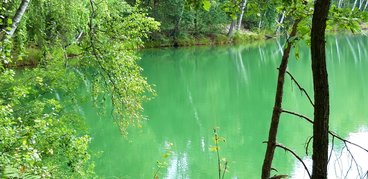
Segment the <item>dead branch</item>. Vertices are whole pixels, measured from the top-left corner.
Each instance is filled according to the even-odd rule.
[[[360,172],[360,168],[359,165],[356,160],[353,154],[350,150],[348,146],[347,147],[346,143],[343,144],[346,145],[347,152],[350,154],[352,161],[352,163],[353,161],[355,165],[359,176],[361,176]]]
[[[313,136],[312,136],[310,137],[309,137],[305,147],[306,151],[306,154],[308,157],[309,153],[308,155],[308,150],[311,140],[312,142]]]
[[[312,124],[313,124],[313,121],[309,118],[301,114],[294,112],[282,109],[281,112],[282,112],[293,115],[297,116],[306,120]]]
[[[314,107],[314,104],[311,98],[308,93],[298,82],[294,77],[289,71],[286,71],[286,72],[290,77],[293,82],[298,86],[299,90],[301,90],[306,96],[313,107]]]
[[[347,143],[355,146],[367,152],[368,152],[368,149],[365,148],[359,145],[348,140],[344,139],[343,138],[339,136],[335,133],[331,131],[329,131],[329,133],[330,135],[335,137],[345,143]]]
[[[331,144],[332,142],[331,147],[330,154],[328,158],[328,164],[331,158],[334,146],[334,141],[335,137],[333,136],[332,135],[332,139]]]
[[[311,179],[311,175],[306,165],[303,161],[301,157],[300,157],[292,150],[281,144],[277,143],[276,142],[276,147],[278,147],[284,149],[286,151],[290,152],[293,156],[299,160],[299,162],[301,162],[304,168],[308,174]]]
[[[347,143],[355,146],[367,152],[368,152],[368,149],[365,148],[357,144],[343,138],[337,135],[336,133],[329,130],[328,133],[332,136],[340,140],[344,143]],[[304,119],[309,122],[309,123],[314,124],[314,121],[307,117],[301,114],[294,112],[282,109],[281,108],[281,112],[282,112],[296,116],[297,116]]]

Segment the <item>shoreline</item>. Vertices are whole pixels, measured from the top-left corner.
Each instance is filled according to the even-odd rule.
[[[175,48],[195,46],[202,46],[231,45],[251,43],[265,41],[276,37],[272,37],[262,32],[261,33],[249,32],[235,32],[232,36],[228,36],[223,34],[217,34],[203,35],[195,37],[196,36],[190,36],[180,37],[177,39],[163,38],[156,40],[149,41],[145,42],[144,49],[153,48],[160,48],[175,47]]]

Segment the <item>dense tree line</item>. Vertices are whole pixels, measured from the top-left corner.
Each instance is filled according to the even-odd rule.
[[[158,42],[162,45],[171,45],[175,44],[184,45],[191,44],[190,40],[197,39],[198,43],[208,43],[205,39],[220,43],[228,40],[232,40],[237,38],[247,32],[255,32],[259,35],[264,35],[273,36],[282,29],[288,29],[285,26],[285,21],[289,21],[288,25],[292,26],[292,15],[286,13],[290,7],[285,7],[284,4],[295,2],[291,0],[220,0],[213,1],[203,0],[196,0],[192,1],[186,0],[146,0],[142,2],[142,6],[147,7],[148,14],[156,20],[161,23],[161,30],[150,35],[150,41]],[[345,13],[346,22],[352,22],[352,18],[360,19],[367,16],[366,8],[368,4],[365,0],[337,0],[332,2],[332,9],[337,13]],[[340,23],[340,26],[345,26],[347,23]],[[355,23],[359,23],[358,19]],[[337,24],[332,24],[336,27]],[[310,2],[306,0],[305,3]]]

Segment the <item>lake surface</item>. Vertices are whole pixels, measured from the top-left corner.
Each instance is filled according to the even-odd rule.
[[[88,123],[93,140],[91,148],[95,152],[96,172],[102,178],[152,178],[157,169],[156,161],[164,160],[165,147],[172,143],[172,155],[166,158],[167,166],[161,169],[158,174],[159,178],[178,179],[207,179],[217,178],[217,154],[209,149],[214,146],[213,129],[218,128],[219,135],[225,138],[225,142],[220,143],[220,156],[228,161],[229,168],[224,178],[259,178],[266,145],[261,143],[267,139],[274,100],[277,76],[277,68],[281,59],[280,43],[275,40],[258,45],[244,46],[197,47],[173,49],[149,49],[141,52],[143,73],[154,87],[158,95],[143,106],[148,120],[144,122],[142,128],[131,129],[127,138],[123,138],[109,115],[98,117],[92,107],[85,104],[82,108]],[[339,36],[328,38],[327,49],[331,99],[330,129],[336,132],[341,136],[367,146],[368,112],[368,38],[363,36]],[[310,156],[306,156],[305,145],[312,132],[312,125],[299,118],[282,114],[279,128],[278,141],[298,153],[309,166],[311,164]],[[299,59],[292,54],[288,69],[305,89],[313,96],[312,91],[310,52],[305,44],[300,44]],[[307,99],[290,80],[286,77],[283,108],[313,117],[313,110]],[[307,177],[303,168],[297,160],[281,149],[277,149],[273,165],[277,169],[279,174],[287,174],[295,178]],[[344,149],[341,142],[336,140],[330,164],[330,178],[344,178],[351,157],[344,158]],[[362,161],[368,161],[368,155],[358,149],[352,148],[356,152],[354,157]],[[354,165],[346,177],[354,179]],[[366,171],[363,165],[360,172]],[[340,163],[336,158],[343,158]]]

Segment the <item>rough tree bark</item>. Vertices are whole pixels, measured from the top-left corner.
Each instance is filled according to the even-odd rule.
[[[325,42],[325,36],[326,22],[330,6],[331,0],[316,0],[314,6],[314,12],[312,20],[311,41],[312,72],[313,74],[314,96],[315,103],[314,112],[313,139],[313,154],[312,158],[313,160],[312,179],[322,179],[327,178],[328,150],[328,141],[329,119],[329,96],[328,77],[326,65]]]
[[[281,111],[281,107],[283,96],[284,81],[287,65],[290,52],[292,45],[293,42],[288,40],[286,47],[284,50],[281,62],[279,69],[275,99],[275,103],[274,105],[273,112],[271,120],[271,124],[269,132],[269,135],[267,143],[267,147],[263,164],[262,169],[262,179],[269,179],[271,170],[273,157],[277,142],[276,139]],[[297,32],[297,28],[300,21],[296,20],[293,25],[292,30],[290,34],[290,38],[295,36]]]

